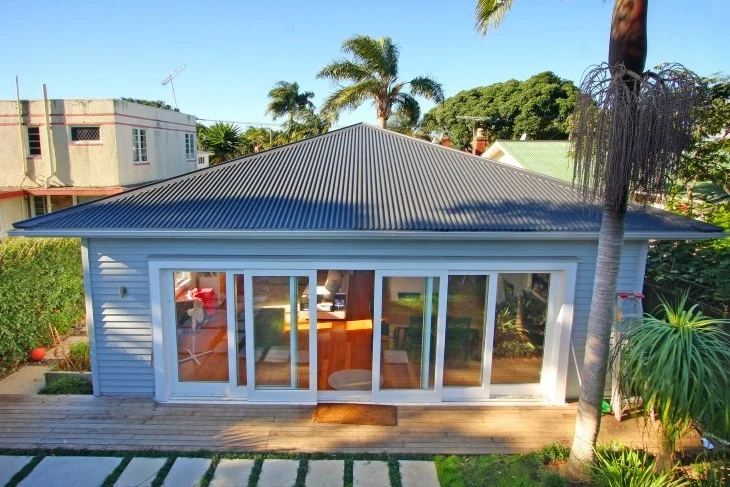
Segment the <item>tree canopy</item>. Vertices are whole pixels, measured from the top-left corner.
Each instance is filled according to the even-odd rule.
[[[572,81],[563,79],[549,71],[537,74],[524,81],[511,80],[459,92],[425,114],[421,125],[424,130],[433,132],[446,133],[451,137],[454,148],[463,149],[468,148],[474,127],[483,127],[490,142],[496,139],[517,139],[524,133],[535,139],[567,139],[569,131],[569,118],[574,108],[578,90]],[[459,119],[458,116],[484,117],[479,120]]]
[[[329,79],[336,85],[336,89],[325,101],[321,109],[335,120],[339,113],[345,110],[353,110],[369,99],[374,102],[380,128],[385,128],[389,119],[395,111],[415,124],[420,116],[420,107],[414,96],[424,97],[439,103],[444,100],[441,84],[426,76],[417,76],[408,81],[399,79],[399,47],[388,37],[377,39],[362,35],[357,35],[343,41],[341,50],[352,58],[334,61],[320,70],[316,77]],[[341,82],[351,82],[346,87]]]

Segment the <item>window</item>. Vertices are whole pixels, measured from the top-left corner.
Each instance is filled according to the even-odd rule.
[[[71,139],[73,142],[100,141],[100,128],[97,126],[84,126],[80,127],[71,127]]]
[[[195,153],[194,134],[190,133],[185,133],[185,144],[186,160],[195,160]]]
[[[30,207],[30,211],[31,217],[41,216],[48,213],[47,202],[45,196],[30,196],[29,198]]]
[[[41,151],[41,147],[40,134],[39,127],[28,126],[27,128],[28,144],[28,154],[31,156],[40,156],[42,152]]]
[[[138,163],[144,163],[148,162],[147,149],[146,130],[144,129],[132,128],[133,150],[133,162]]]

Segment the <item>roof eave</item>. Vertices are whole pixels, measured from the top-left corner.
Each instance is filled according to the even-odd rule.
[[[41,237],[121,238],[176,238],[195,239],[218,238],[273,239],[283,240],[308,239],[374,239],[393,238],[409,240],[455,239],[467,240],[596,240],[600,232],[580,231],[407,231],[337,230],[194,230],[180,229],[176,230],[160,229],[131,230],[127,229],[99,229],[95,230],[81,229],[14,229],[7,232],[9,236]],[[672,232],[634,232],[626,231],[624,240],[700,240],[730,237],[730,233],[716,232],[682,231]]]

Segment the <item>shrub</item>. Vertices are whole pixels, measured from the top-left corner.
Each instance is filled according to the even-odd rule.
[[[609,449],[597,448],[595,454],[595,460],[591,467],[593,480],[596,487],[678,487],[690,484],[686,479],[675,478],[673,472],[666,472],[656,473],[655,460],[645,453],[627,448]]]
[[[65,394],[84,395],[93,394],[93,386],[86,378],[75,376],[61,378],[44,387],[39,393],[48,395],[55,394]]]
[[[80,321],[84,312],[84,297],[83,278],[80,254],[80,241],[76,239],[35,239],[11,238],[0,244],[0,374],[27,358],[29,351],[39,346],[48,346],[51,342],[49,324],[55,326],[61,334],[68,332],[74,324]]]

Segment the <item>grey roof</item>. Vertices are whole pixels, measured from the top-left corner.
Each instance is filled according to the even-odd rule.
[[[337,231],[598,232],[602,213],[597,207],[582,203],[576,190],[562,181],[363,124],[358,124],[319,136],[124,192],[110,197],[17,223],[16,228],[27,230],[27,234],[64,230],[82,235],[89,230],[155,230],[159,231],[258,230]],[[627,232],[681,233],[720,232],[718,227],[653,209],[642,211],[632,208],[627,217]]]

